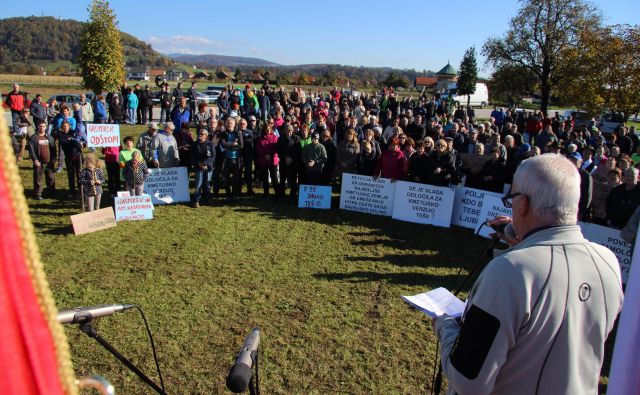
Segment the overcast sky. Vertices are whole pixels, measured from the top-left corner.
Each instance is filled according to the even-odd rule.
[[[390,67],[437,71],[449,61],[457,69],[465,50],[474,44],[483,67],[479,51],[487,37],[503,35],[510,19],[517,11],[520,3],[512,0],[458,1],[399,0],[395,1],[328,0],[320,1],[199,1],[187,0],[175,1],[111,0],[110,4],[117,14],[120,29],[149,43],[159,52],[166,53],[217,54],[260,58],[282,64],[329,63],[358,66]],[[0,17],[43,15],[86,21],[88,16],[87,7],[90,1],[68,0],[64,2],[35,0],[5,1],[0,10]],[[610,0],[593,2],[602,12],[607,24],[625,23],[636,24],[640,22],[640,0]]]

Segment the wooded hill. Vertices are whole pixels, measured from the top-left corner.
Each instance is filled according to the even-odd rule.
[[[84,23],[74,20],[63,20],[52,17],[39,17],[31,16],[0,19],[0,72],[15,72],[15,67],[22,65],[24,69],[34,67],[36,62],[45,67],[47,63],[76,63],[79,50],[79,39]],[[121,36],[127,66],[172,66],[174,61],[154,51],[150,45],[122,31]]]

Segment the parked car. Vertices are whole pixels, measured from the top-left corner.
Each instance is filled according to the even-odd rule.
[[[563,120],[567,120],[570,115],[574,122],[574,127],[583,126],[587,127],[591,119],[586,111],[573,109],[563,111],[561,116]]]
[[[441,95],[441,98],[446,99],[451,95],[453,99],[455,105],[466,105],[468,101],[471,106],[478,106],[481,108],[485,107],[489,102],[489,97],[487,85],[484,83],[476,83],[476,89],[474,94],[468,95],[457,95],[457,83],[451,83],[447,92]],[[467,98],[470,97],[470,100]]]
[[[621,123],[625,122],[625,118],[622,113],[618,113],[609,111],[602,114],[597,125],[601,132],[606,133],[613,133],[618,127]]]
[[[55,99],[59,104],[62,103],[72,104],[80,101],[80,95],[76,94],[57,94],[52,96],[46,101],[49,102],[53,99]]]
[[[209,97],[209,104],[215,104],[217,101],[221,93],[221,91],[219,90],[206,90],[202,92],[205,95]]]

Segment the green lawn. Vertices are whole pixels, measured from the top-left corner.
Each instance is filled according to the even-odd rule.
[[[455,287],[458,268],[473,264],[488,242],[461,228],[445,229],[397,221],[387,218],[333,209],[329,211],[302,210],[274,197],[264,199],[259,195],[228,206],[221,200],[195,210],[183,204],[157,207],[152,221],[120,222],[117,227],[82,236],[73,236],[68,216],[79,212],[79,203],[63,200],[28,201],[43,261],[58,309],[107,303],[136,303],[144,308],[153,330],[168,393],[204,394],[225,393],[225,378],[244,337],[254,325],[262,328],[261,386],[263,393],[425,393],[430,387],[435,348],[434,337],[427,316],[407,307],[399,296],[419,293],[438,286]],[[75,327],[66,326],[75,369],[79,376],[95,372],[109,379],[121,395],[151,393],[139,379]],[[96,325],[102,335],[155,379],[153,363],[141,319],[134,311],[97,320]],[[20,167],[27,195],[31,196],[32,181],[29,161],[23,161]],[[66,195],[66,177],[62,174],[56,176],[61,197]],[[122,134],[137,134],[140,130],[125,126]]]

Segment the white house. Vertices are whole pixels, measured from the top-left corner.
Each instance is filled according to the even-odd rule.
[[[147,68],[134,67],[129,70],[127,77],[128,80],[149,81],[150,77]]]

